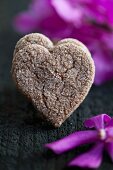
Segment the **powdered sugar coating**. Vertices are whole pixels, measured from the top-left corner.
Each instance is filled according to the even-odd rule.
[[[88,50],[84,45],[77,40],[71,39],[66,39],[59,42],[54,46],[50,40],[46,37],[40,34],[35,33],[33,34],[27,35],[27,39],[29,39],[28,43],[26,43],[26,36],[22,38],[16,46],[12,66],[12,74],[18,88],[31,100],[34,105],[42,114],[43,118],[52,123],[55,127],[59,127],[71,114],[75,109],[79,106],[86,96],[94,80],[95,70],[94,63]],[[35,43],[32,43],[35,38]]]

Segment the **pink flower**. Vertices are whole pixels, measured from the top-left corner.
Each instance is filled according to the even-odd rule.
[[[113,6],[113,1],[111,0],[107,1],[109,0],[94,0],[96,1],[90,0],[60,0],[62,1],[55,0],[51,0],[51,3],[52,5],[60,16],[62,18],[67,22],[73,23],[77,28],[80,22],[80,26],[81,25],[87,20],[95,21],[100,24],[107,24],[111,26],[113,26],[113,16],[112,18],[113,12],[112,8]]]
[[[69,162],[68,166],[78,166],[84,168],[98,168],[102,162],[103,152],[105,150],[107,151],[113,162],[113,119],[106,114],[102,114],[97,116],[96,116],[89,119],[84,122],[85,127],[90,128],[94,128],[94,130],[88,130],[76,132],[64,138],[59,140],[45,145],[45,147],[50,149],[57,154],[61,154],[72,149],[84,144],[86,144],[95,143],[93,147],[87,152],[82,154],[75,158],[70,162]]]
[[[99,85],[109,80],[113,79],[113,22],[113,9],[112,11],[113,4],[113,0],[58,0],[32,0],[32,2],[29,6],[27,10],[21,13],[14,18],[14,26],[17,31],[23,33],[28,33],[36,31],[41,32],[54,40],[56,40],[68,37],[74,38],[78,39],[87,45],[92,54],[93,58],[95,62],[96,68],[95,85]]]
[[[46,18],[53,13],[53,9],[52,11],[49,1],[50,0],[32,0],[32,3],[29,5],[28,10],[25,11],[20,13],[19,15],[14,18],[14,26],[16,30],[22,33],[28,33],[33,31],[37,29],[40,30],[40,24],[42,21],[42,20]]]

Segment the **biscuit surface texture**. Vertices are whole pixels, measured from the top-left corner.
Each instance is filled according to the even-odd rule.
[[[19,40],[15,48],[13,60],[12,65],[12,75],[15,82],[17,86],[32,102],[38,111],[40,111],[41,116],[56,127],[59,127],[72,113],[82,102],[85,98],[88,93],[93,82],[94,81],[95,69],[94,63],[88,50],[82,43],[77,40],[73,39],[66,39],[59,41],[55,46],[46,36],[36,33],[26,35],[26,36]]]

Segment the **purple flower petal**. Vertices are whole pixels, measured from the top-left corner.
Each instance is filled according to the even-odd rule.
[[[107,127],[113,127],[113,118],[108,122]]]
[[[113,141],[113,126],[111,127],[112,126],[107,126],[107,128],[105,128],[105,129],[107,133],[107,143],[109,141]]]
[[[95,116],[89,119],[84,122],[85,127],[91,128],[95,127],[97,129],[101,129],[105,128],[105,123],[106,123],[110,122],[111,118],[111,117],[106,114],[100,114],[102,115]]]
[[[37,22],[36,18],[35,18],[28,12],[24,12],[20,14],[16,17],[15,16],[14,23],[15,29],[20,32],[24,33],[28,33],[32,31],[36,28],[37,24]]]
[[[103,143],[99,143],[95,145],[90,151],[79,156],[71,161],[68,166],[77,166],[87,168],[98,168],[100,165],[102,161],[102,154],[104,146],[104,145]]]
[[[83,15],[82,10],[81,10],[78,8],[76,8],[80,6],[76,5],[79,3],[72,3],[72,1],[66,0],[62,0],[60,1],[56,0],[52,0],[52,4],[57,12],[60,16],[61,18],[68,22],[73,22],[77,24],[78,25],[81,21]]]
[[[40,27],[43,32],[43,33],[51,38],[55,39],[59,39],[63,38],[68,37],[70,36],[72,29],[71,31],[71,26],[68,26],[66,22],[59,17],[60,16],[55,13],[53,13],[53,14],[49,16],[42,20],[41,25],[40,23]]]
[[[107,81],[109,81],[113,79],[113,58],[112,54],[110,50],[111,47],[107,47],[108,44],[106,44],[106,49],[110,49],[108,51],[104,50],[104,47],[103,50],[101,46],[101,51],[97,49],[99,48],[95,48],[95,53],[94,51],[93,57],[95,64],[96,70],[95,79],[94,83],[97,85],[99,85]],[[104,40],[101,40],[101,44],[103,41]]]
[[[107,152],[108,152],[109,155],[113,162],[113,141],[111,142],[106,143],[105,147]]]
[[[40,22],[44,21],[42,20],[44,19],[48,16],[53,13],[53,10],[51,5],[50,4],[50,0],[32,0],[32,1],[29,6],[27,10],[17,15],[14,19],[13,24],[16,30],[22,33],[27,33],[37,30],[37,29],[40,30]]]
[[[44,146],[50,149],[56,153],[56,154],[60,154],[67,151],[72,149],[83,144],[89,143],[93,143],[94,142],[98,139],[98,135],[97,131],[93,130],[88,130],[90,131],[82,131],[76,132],[60,140],[47,144]]]

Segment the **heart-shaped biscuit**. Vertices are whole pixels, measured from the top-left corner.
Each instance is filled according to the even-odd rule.
[[[85,98],[89,91],[94,79],[95,72],[95,68],[94,63],[88,50],[82,43],[77,40],[73,39],[65,39],[60,41],[55,45],[46,37],[44,35],[36,33],[27,35],[18,41],[15,49],[14,56],[12,64],[12,74],[18,88],[31,100],[34,105],[40,112],[41,116],[45,119],[51,123],[56,127],[59,127],[71,114],[81,103]]]

